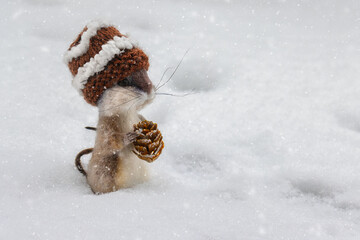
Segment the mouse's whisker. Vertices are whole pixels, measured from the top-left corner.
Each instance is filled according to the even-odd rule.
[[[160,80],[156,86],[155,87],[156,90],[162,81],[164,77],[168,70],[169,70],[174,67],[167,67],[165,71],[164,71]]]
[[[128,107],[127,114],[128,114],[130,109],[133,107],[136,102],[135,100],[134,102]],[[139,95],[138,100],[140,97]],[[136,100],[138,99],[134,99]]]
[[[171,96],[176,97],[184,97],[189,95],[196,94],[196,92],[194,92],[194,89],[189,92],[183,94],[179,94],[165,93],[158,93],[158,92],[154,94],[159,95]]]
[[[141,96],[142,95],[137,95],[137,96],[129,100],[118,105],[114,107],[108,108],[103,110],[99,110],[99,112],[104,112],[106,111],[115,109],[119,107],[123,106],[123,105],[135,100],[140,98]]]
[[[136,97],[134,96],[138,96],[139,95],[133,92],[122,92],[125,94],[129,96]],[[108,88],[107,91],[110,91],[117,92],[117,90],[112,88]]]
[[[170,76],[168,80],[155,89],[155,91],[159,90],[159,89],[167,84],[172,78],[178,69],[181,64],[183,60],[187,54],[189,52],[190,48],[188,49],[187,50],[182,57],[180,61],[173,72]]]

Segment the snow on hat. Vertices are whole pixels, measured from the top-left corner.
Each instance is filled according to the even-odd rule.
[[[122,34],[114,27],[106,23],[99,21],[93,21],[88,24],[78,36],[64,55],[64,61],[68,66],[73,76],[72,84],[84,97],[87,102],[95,106],[101,95],[106,89],[111,87],[116,83],[124,79],[136,71],[143,69],[148,70],[149,64],[147,55],[140,49],[135,41]]]

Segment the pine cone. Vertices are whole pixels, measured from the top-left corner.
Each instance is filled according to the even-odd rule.
[[[157,128],[157,124],[146,120],[134,125],[134,131],[139,131],[140,135],[136,139],[134,143],[135,150],[133,151],[139,158],[148,162],[152,162],[158,158],[162,151],[164,147],[164,143],[162,140],[162,136],[160,132]]]

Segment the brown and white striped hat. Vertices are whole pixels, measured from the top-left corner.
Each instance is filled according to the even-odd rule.
[[[106,89],[111,87],[116,83],[124,79],[136,71],[143,69],[148,70],[149,64],[147,55],[140,49],[135,41],[122,34],[114,27],[106,23],[99,21],[93,21],[88,24],[78,36],[64,55],[64,61],[68,66],[73,76],[72,84],[84,97],[87,102],[95,106],[101,95]]]

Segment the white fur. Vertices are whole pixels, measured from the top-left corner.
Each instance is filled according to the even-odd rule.
[[[149,170],[145,161],[140,159],[132,152],[132,148],[131,147],[127,147],[119,154],[122,159],[121,169],[118,169],[123,172],[121,178],[122,180],[126,179],[127,180],[122,183],[125,184],[121,187],[131,187],[144,182],[148,180],[149,174]],[[136,123],[140,121],[140,119],[138,119]],[[114,180],[118,182],[118,179]]]
[[[137,116],[137,111],[149,103],[154,99],[155,96],[154,89],[149,95],[144,92],[138,91],[130,87],[126,87],[114,86],[104,92],[98,104],[99,110],[100,115],[110,116],[115,115],[123,115],[125,121],[133,121],[133,116]]]
[[[115,86],[106,90],[102,96],[98,104],[100,117],[103,116],[112,116],[116,115],[121,116],[122,126],[124,127],[123,132],[129,132],[133,131],[133,125],[141,121],[141,120],[137,111],[142,108],[153,100],[155,96],[154,90],[149,94],[134,89],[136,88]],[[132,151],[132,147],[128,146],[119,153],[122,160],[121,169],[122,174],[120,179],[114,180],[122,183],[121,187],[129,187],[145,181],[148,179],[148,172],[147,163],[143,160],[139,159]]]
[[[130,39],[126,37],[121,37],[115,36],[113,40],[108,41],[106,44],[102,45],[102,50],[92,58],[88,62],[78,69],[78,73],[74,78],[72,82],[73,86],[82,94],[82,90],[84,87],[89,77],[93,76],[96,73],[102,71],[111,59],[116,55],[122,54],[126,49],[131,49],[135,46],[135,42]]]

